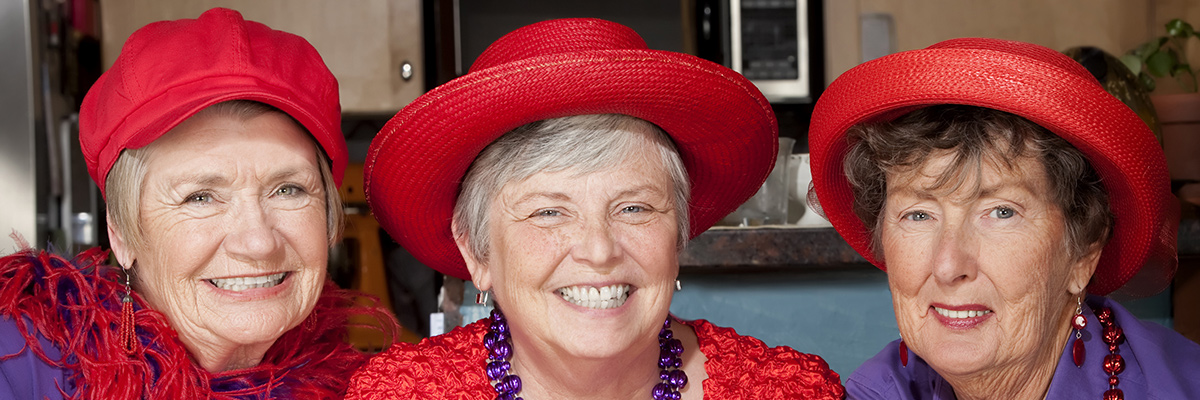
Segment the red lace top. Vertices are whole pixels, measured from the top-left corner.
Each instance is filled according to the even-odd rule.
[[[493,387],[484,374],[487,353],[481,341],[487,330],[487,318],[457,329],[446,334],[426,339],[417,344],[399,343],[373,358],[353,376],[346,399],[496,399]],[[738,335],[733,329],[718,327],[704,320],[681,321],[692,327],[698,337],[700,349],[707,357],[705,369],[709,376],[703,383],[704,399],[841,399],[846,396],[838,375],[819,356],[801,353],[785,346],[771,347],[752,337]]]

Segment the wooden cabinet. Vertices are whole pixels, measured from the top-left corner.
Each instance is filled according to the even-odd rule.
[[[878,45],[875,41],[890,39],[879,35],[880,29],[863,29],[863,21],[881,17],[891,20],[890,46],[895,52],[923,48],[943,40],[960,37],[990,37],[1030,42],[1058,50],[1085,45],[1094,46],[1118,55],[1142,42],[1162,29],[1162,23],[1187,7],[1168,0],[1024,0],[984,1],[937,0],[827,0],[825,5],[827,48],[827,83],[843,72],[862,62],[862,43]]]
[[[112,64],[128,36],[143,25],[154,21],[197,17],[206,10],[215,7],[225,7],[240,11],[246,19],[261,22],[275,29],[293,33],[305,38],[318,50],[338,81],[343,111],[347,113],[391,115],[425,91],[424,74],[421,3],[416,0],[219,0],[101,0],[102,55],[106,67]]]

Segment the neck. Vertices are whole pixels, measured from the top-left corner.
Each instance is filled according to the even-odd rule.
[[[211,373],[216,373],[253,367],[259,364],[272,343],[244,345],[231,343],[216,343],[204,340],[193,340],[181,333],[179,337],[191,355],[202,368]]]
[[[1074,312],[1074,302],[1069,309],[1057,319],[1057,328],[1049,332],[1051,339],[1038,349],[1032,357],[1022,362],[1016,362],[996,368],[992,368],[961,376],[942,376],[954,389],[956,397],[961,400],[990,399],[1002,398],[1007,399],[1044,399],[1047,393],[1060,358],[1073,330],[1069,321]]]
[[[521,378],[523,386],[521,397],[528,399],[570,398],[575,399],[630,399],[651,398],[651,390],[659,381],[658,355],[659,351],[658,340],[656,336],[634,348],[614,356],[601,358],[582,358],[570,355],[557,350],[524,343],[513,334],[513,356],[512,360],[514,371]]]

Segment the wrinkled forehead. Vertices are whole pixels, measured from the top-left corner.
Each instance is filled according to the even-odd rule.
[[[1026,152],[1021,155],[998,149],[986,148],[981,152],[974,154],[962,152],[957,149],[941,149],[932,151],[922,162],[909,166],[894,167],[887,170],[887,191],[889,197],[902,195],[923,198],[947,198],[957,201],[966,202],[1007,190],[1022,190],[1032,194],[1046,193],[1048,179],[1045,169],[1041,162]]]

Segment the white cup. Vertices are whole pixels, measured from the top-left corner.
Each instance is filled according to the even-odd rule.
[[[788,220],[800,227],[829,227],[833,226],[823,217],[810,209],[807,203],[807,199],[812,179],[809,157],[808,153],[790,155],[787,166],[789,174],[788,192],[789,202],[789,214],[792,218]]]

